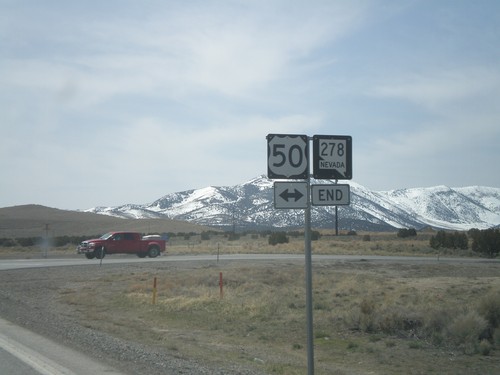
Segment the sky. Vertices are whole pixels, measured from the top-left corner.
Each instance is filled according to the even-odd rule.
[[[43,0],[0,0],[0,207],[35,204],[64,209],[85,209],[97,206],[116,206],[129,203],[146,204],[170,193],[212,186],[233,186],[267,173],[267,134],[348,135],[352,137],[353,181],[375,191],[442,185],[458,187],[478,185],[500,188],[500,0],[369,0],[315,1],[275,0],[180,1],[158,0]]]

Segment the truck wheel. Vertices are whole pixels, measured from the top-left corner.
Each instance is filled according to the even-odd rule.
[[[153,246],[149,248],[148,254],[150,258],[154,258],[158,256],[160,253],[159,248],[157,246]]]
[[[105,257],[106,253],[105,248],[103,247],[101,247],[94,250],[94,252],[95,258],[99,259],[103,259]]]
[[[86,258],[89,259],[93,259],[95,258],[95,254],[93,252],[91,253],[85,253]]]

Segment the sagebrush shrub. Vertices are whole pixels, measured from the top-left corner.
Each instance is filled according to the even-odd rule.
[[[453,320],[452,320],[447,329],[448,336],[453,344],[463,350],[467,354],[472,354],[477,352],[480,337],[487,328],[488,324],[486,320],[475,311],[470,311],[459,315]]]
[[[289,241],[289,239],[285,232],[274,232],[270,234],[268,241],[269,244],[274,246],[275,245],[283,243],[288,243]]]
[[[500,347],[500,328],[496,328],[493,333],[493,342],[495,346]]]
[[[492,292],[483,297],[480,301],[477,309],[480,314],[487,320],[489,324],[492,328],[496,328],[500,327],[500,291],[495,291],[497,292]]]
[[[489,355],[492,349],[492,345],[491,344],[488,340],[484,339],[482,339],[478,347],[478,350],[480,354],[485,355]]]

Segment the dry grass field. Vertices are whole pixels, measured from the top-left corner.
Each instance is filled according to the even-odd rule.
[[[316,262],[313,268],[315,366],[317,374],[498,374],[500,370],[500,331],[498,327],[500,316],[500,279],[498,264],[466,265],[446,265],[437,263],[432,265],[374,264],[367,262]],[[304,374],[306,370],[306,350],[304,268],[301,262],[274,262],[252,264],[227,262],[200,264],[173,264],[162,262],[153,266],[139,267],[132,273],[104,273],[91,281],[78,281],[61,290],[60,301],[67,305],[84,325],[132,340],[163,348],[180,356],[213,363],[232,362],[259,369],[268,374]],[[153,305],[153,279],[157,277],[157,293]],[[219,286],[220,271],[224,282],[222,297]]]
[[[323,231],[322,235],[319,240],[312,242],[313,254],[336,255],[394,255],[417,256],[466,256],[464,257],[475,256],[470,250],[453,250],[443,249],[436,251],[429,246],[429,239],[433,233],[420,233],[417,237],[402,239],[398,238],[396,233],[381,233],[377,232],[363,233],[353,236],[349,236],[342,232],[338,237],[327,231]],[[262,236],[258,234],[250,234],[242,235],[236,240],[231,240],[228,233],[210,233],[206,239],[200,232],[188,235],[176,235],[170,238],[166,253],[170,255],[223,254],[302,254],[304,250],[304,242],[303,233],[296,236],[289,236],[289,243],[270,245],[268,241],[268,236]],[[38,246],[26,247],[17,246],[11,247],[0,247],[0,256],[19,256],[27,258],[37,257],[47,250],[49,255],[56,256],[69,256],[75,254],[76,245],[67,245],[59,247],[42,248]]]
[[[434,257],[436,261],[429,264],[384,263],[365,261],[322,261],[313,263],[315,373],[345,375],[366,374],[500,374],[500,271],[498,262],[444,264],[437,257],[472,255],[467,251],[439,254],[429,247],[429,234],[420,234],[414,239],[398,239],[395,233],[370,233],[370,241],[365,235],[332,237],[325,235],[313,243],[313,254],[422,255]],[[118,267],[107,273],[105,263],[98,276],[88,280],[73,280],[60,290],[60,300],[76,318],[86,326],[128,339],[160,347],[178,356],[213,363],[234,362],[272,374],[305,374],[307,364],[305,314],[304,265],[302,261],[282,261],[228,262],[220,260],[194,263],[158,262],[137,265],[132,272],[120,272]],[[303,237],[291,238],[289,243],[270,246],[265,237],[248,235],[231,242],[223,235],[214,235],[204,240],[196,235],[188,237],[172,237],[167,256],[172,254],[303,253]],[[49,256],[73,254],[74,248],[50,249]],[[224,285],[222,299],[219,287],[219,273],[223,274]],[[153,305],[153,280],[157,277],[157,296]],[[25,252],[26,257],[39,255]]]

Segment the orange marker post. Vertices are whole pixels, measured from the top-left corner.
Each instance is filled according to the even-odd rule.
[[[223,296],[223,275],[221,271],[219,277],[220,294],[220,297],[222,300]]]
[[[154,277],[153,288],[153,295],[152,304],[154,305],[156,304],[157,288],[157,279],[158,278]]]

